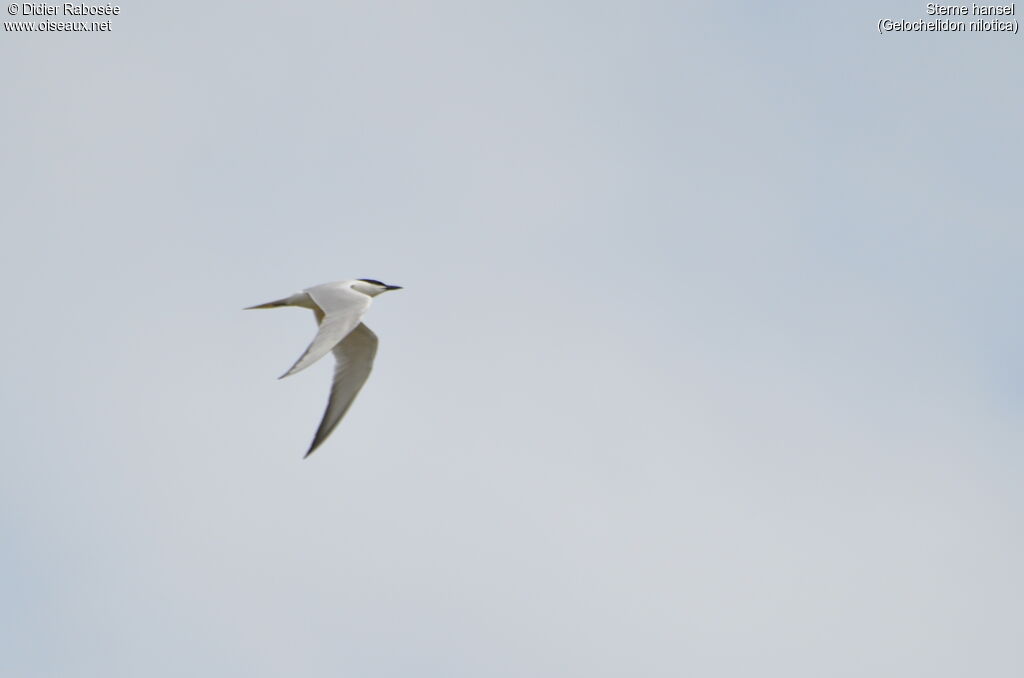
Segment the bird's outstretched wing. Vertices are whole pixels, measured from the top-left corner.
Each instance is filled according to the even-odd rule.
[[[371,298],[349,288],[331,284],[306,289],[306,293],[323,314],[318,313],[319,329],[313,341],[290,369],[278,378],[284,378],[304,369],[323,357],[348,335],[358,324],[371,302]]]
[[[308,457],[330,434],[338,424],[349,408],[370,374],[378,345],[378,340],[375,334],[360,322],[342,341],[333,348],[336,363],[330,398],[322,420],[310,447],[305,456]]]

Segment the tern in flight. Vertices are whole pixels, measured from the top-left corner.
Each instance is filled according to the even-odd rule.
[[[313,341],[291,368],[279,378],[287,377],[308,367],[328,353],[333,352],[336,362],[331,391],[326,411],[305,458],[313,453],[326,439],[342,419],[370,374],[378,345],[377,336],[360,320],[371,304],[372,298],[385,292],[403,288],[371,279],[356,279],[313,286],[285,298],[250,307],[246,309],[261,309],[291,306],[311,309],[315,315],[319,328]]]

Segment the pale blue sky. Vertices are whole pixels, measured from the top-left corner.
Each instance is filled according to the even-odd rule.
[[[0,499],[0,674],[15,676],[673,677],[1015,677],[1022,674],[1024,386],[1020,195],[1022,42],[1011,35],[877,35],[878,18],[922,18],[925,3],[323,3],[194,3],[124,6],[110,34],[2,34],[3,224],[0,278],[7,292]],[[328,364],[276,382],[308,342],[314,326],[306,311],[240,312],[307,285],[366,276],[407,287],[378,300],[366,321],[382,338],[375,372],[344,422],[313,458],[301,461],[327,398]]]

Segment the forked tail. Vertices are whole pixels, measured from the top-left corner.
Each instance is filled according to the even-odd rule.
[[[262,304],[244,308],[243,310],[261,309],[265,309],[289,306],[288,300],[290,299],[286,298],[273,301]]]

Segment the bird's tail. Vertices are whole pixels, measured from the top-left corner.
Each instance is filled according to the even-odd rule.
[[[247,307],[242,310],[261,309],[266,309],[273,308],[282,307],[290,305],[289,302],[289,298],[285,298],[277,300],[258,305]]]

